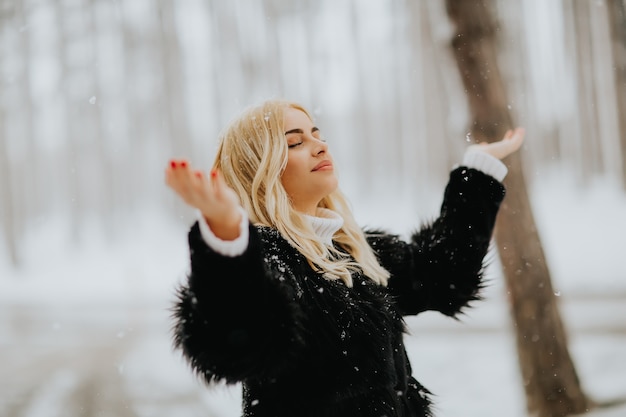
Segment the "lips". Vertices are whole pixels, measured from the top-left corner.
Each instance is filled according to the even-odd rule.
[[[317,164],[312,170],[312,172],[320,170],[327,170],[332,169],[332,163],[330,160],[326,160]]]

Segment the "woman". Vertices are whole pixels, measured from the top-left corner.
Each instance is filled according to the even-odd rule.
[[[362,231],[356,224],[344,196],[338,191],[332,156],[310,114],[298,104],[282,101],[269,101],[244,113],[224,131],[209,179],[184,160],[172,160],[166,171],[166,182],[187,204],[199,210],[199,219],[188,233],[192,267],[187,281],[180,287],[174,314],[174,339],[195,372],[206,381],[243,382],[243,416],[301,417],[308,416],[431,416],[429,392],[414,379],[403,343],[404,317],[432,309],[454,317],[470,301],[479,299],[483,259],[487,252],[498,208],[505,194],[501,181],[507,170],[499,160],[520,148],[525,133],[520,129],[509,131],[501,142],[471,146],[462,166],[451,172],[439,218],[422,228],[407,242],[381,231]]]

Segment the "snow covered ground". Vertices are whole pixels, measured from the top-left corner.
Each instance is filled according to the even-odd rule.
[[[49,219],[26,238],[24,267],[17,271],[10,268],[4,257],[0,261],[0,415],[9,417],[88,416],[170,416],[174,415],[226,417],[239,415],[239,388],[205,388],[190,373],[170,344],[168,311],[175,283],[185,275],[186,261],[185,227],[156,214],[145,213],[140,223],[134,223],[127,236],[110,242],[95,228],[87,228],[79,246],[70,246],[63,219]],[[571,351],[587,394],[600,402],[626,397],[626,266],[623,262],[626,231],[626,197],[614,184],[599,181],[585,192],[559,177],[546,175],[532,190],[535,213],[570,337]],[[491,270],[493,285],[488,289],[487,300],[476,305],[461,323],[429,313],[407,320],[412,333],[406,340],[416,377],[435,393],[438,417],[525,416],[523,392],[518,373],[503,286],[496,267]],[[356,214],[362,222],[402,230],[415,225],[410,204],[402,205],[398,217],[385,218],[386,207],[354,205],[368,209]],[[589,412],[592,417],[626,416],[626,407]]]

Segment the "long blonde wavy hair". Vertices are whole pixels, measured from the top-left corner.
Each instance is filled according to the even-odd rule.
[[[361,229],[356,223],[346,198],[338,189],[322,199],[318,207],[329,209],[339,214],[344,220],[343,226],[333,235],[333,240],[354,259],[352,260],[333,247],[325,244],[317,237],[310,223],[303,214],[295,210],[281,182],[281,176],[287,164],[288,147],[284,132],[284,109],[289,107],[302,111],[312,120],[310,113],[300,104],[282,100],[270,100],[247,110],[221,133],[219,146],[213,168],[221,171],[226,182],[238,195],[253,224],[275,227],[286,240],[300,252],[315,270],[322,271],[326,279],[341,279],[347,286],[352,287],[351,271],[361,271],[376,283],[386,286],[389,274],[378,262]]]

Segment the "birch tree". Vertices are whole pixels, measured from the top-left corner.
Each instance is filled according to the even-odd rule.
[[[13,191],[11,174],[8,155],[6,131],[1,127],[5,126],[4,121],[4,109],[2,103],[0,103],[0,190],[2,217],[2,223],[4,231],[5,243],[8,249],[10,261],[13,266],[18,266],[18,260],[17,239],[15,227],[15,221],[13,203]]]
[[[608,0],[608,5],[607,9],[612,40],[611,42],[612,50],[613,66],[615,74],[615,88],[617,101],[616,105],[617,107],[619,128],[618,128],[621,150],[621,172],[622,186],[626,191],[626,2],[623,0]]]
[[[157,48],[161,59],[164,92],[160,99],[164,104],[169,140],[173,145],[173,149],[184,155],[192,155],[192,146],[190,140],[190,133],[188,127],[186,105],[183,94],[185,90],[183,86],[184,78],[181,66],[181,54],[175,16],[176,11],[173,2],[166,0],[159,0],[159,44]]]
[[[548,268],[533,216],[523,174],[520,155],[516,153],[505,161],[510,168],[506,181],[508,193],[497,220],[495,235],[510,297],[512,315],[515,323],[518,355],[529,413],[540,417],[558,417],[585,412],[589,407],[589,401],[583,392],[567,346],[567,339],[557,306]],[[508,110],[505,87],[499,72],[495,39],[496,27],[490,13],[490,2],[483,1],[446,0],[447,13],[457,28],[452,41],[452,48],[467,94],[471,116],[471,133],[477,141],[499,140],[507,129],[513,127],[513,120]]]

